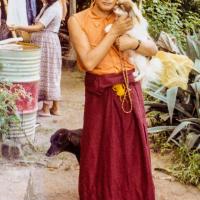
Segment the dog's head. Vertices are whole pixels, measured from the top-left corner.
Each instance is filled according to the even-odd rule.
[[[132,18],[135,22],[136,23],[140,22],[140,12],[136,4],[134,3],[130,0],[118,0],[117,3],[114,8],[113,11],[116,15],[116,16],[120,17],[121,16],[128,16]]]
[[[132,14],[133,6],[133,2],[130,0],[118,0],[116,5],[115,6],[113,10],[116,15],[119,16],[130,16]]]
[[[72,146],[79,146],[80,140],[81,129],[73,130],[63,129],[59,129],[52,135],[50,139],[51,145],[46,154],[46,156],[50,157],[51,156],[57,155],[62,152],[65,151],[70,151],[70,148],[72,148]]]

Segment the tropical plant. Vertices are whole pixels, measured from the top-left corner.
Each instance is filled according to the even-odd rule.
[[[183,25],[179,8],[181,4],[180,3],[180,2],[171,3],[171,1],[164,1],[160,0],[154,1],[156,0],[151,0],[149,1],[144,1],[143,4],[143,8],[144,14],[148,21],[150,26],[149,30],[152,36],[152,37],[157,38],[160,32],[163,31],[170,33],[169,32],[181,40],[185,39],[184,38],[184,35],[181,30],[181,29]]]
[[[156,39],[161,31],[165,31],[166,32],[174,35],[177,39],[180,45],[181,43],[185,49],[186,40],[185,39],[186,34],[190,33],[194,30],[198,30],[200,27],[200,18],[199,16],[200,4],[195,1],[175,0],[150,0],[146,1],[144,0],[143,3],[143,10],[144,14],[148,21],[150,26],[149,30],[152,36]]]
[[[192,11],[197,13],[200,14],[200,1],[198,0],[189,0],[191,1],[185,0],[179,0],[181,3],[181,9],[185,11],[185,12]]]
[[[11,125],[19,125],[20,123],[20,117],[17,111],[17,106],[16,104],[17,100],[21,99],[22,98],[29,98],[28,94],[26,92],[22,86],[18,84],[14,84],[7,82],[2,81],[1,83],[0,81],[0,135],[8,133]]]
[[[91,0],[77,0],[77,11],[80,11],[88,7],[89,7],[89,6],[91,2]]]
[[[152,84],[152,86],[146,93],[152,97],[156,98],[156,101],[145,101],[146,106],[150,106],[150,110],[157,111],[168,111],[164,114],[168,113],[168,118],[165,118],[164,126],[158,126],[149,128],[149,133],[157,133],[163,131],[172,131],[167,141],[172,141],[179,146],[183,144],[187,145],[189,149],[195,148],[200,150],[200,62],[199,58],[200,50],[200,43],[198,34],[196,34],[187,37],[188,49],[188,55],[191,59],[195,60],[194,68],[191,72],[189,78],[188,86],[186,90],[177,87],[167,88],[161,85]]]
[[[200,155],[198,151],[191,151],[186,147],[188,146],[183,146],[181,147],[176,149],[174,153],[172,161],[174,161],[174,165],[172,166],[170,170],[173,175],[174,176],[181,182],[187,184],[192,184],[192,185],[200,187]]]
[[[166,142],[167,138],[170,135],[167,133],[160,133],[158,134],[152,134],[150,135],[151,147],[154,152],[159,153],[164,156],[167,155],[169,156],[171,163],[171,165],[169,165],[164,168],[155,168],[155,170],[160,171],[169,175],[173,176],[179,181],[186,184],[190,184],[196,186],[200,189],[200,153],[196,150],[192,151],[185,145],[178,147],[171,143]]]

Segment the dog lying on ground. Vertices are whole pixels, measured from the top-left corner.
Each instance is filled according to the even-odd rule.
[[[50,141],[51,145],[47,151],[46,156],[51,157],[57,155],[62,152],[69,152],[74,154],[79,162],[80,162],[80,138],[82,133],[82,129],[71,130],[65,129],[59,129],[51,136]]]

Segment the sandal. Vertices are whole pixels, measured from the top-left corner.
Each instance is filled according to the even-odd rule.
[[[51,114],[49,113],[45,113],[44,111],[40,110],[38,112],[38,116],[43,117],[51,117]]]

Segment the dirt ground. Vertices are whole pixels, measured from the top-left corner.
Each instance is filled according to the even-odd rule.
[[[1,162],[0,171],[4,169],[15,170],[25,170],[29,169],[31,171],[32,183],[31,200],[78,200],[78,180],[79,166],[74,156],[69,153],[63,153],[52,158],[48,158],[44,155],[49,146],[49,139],[52,133],[59,128],[65,128],[74,129],[82,127],[83,121],[84,92],[83,79],[83,74],[76,71],[73,72],[63,69],[62,80],[62,100],[61,104],[62,116],[45,118],[37,118],[40,125],[37,129],[36,134],[36,139],[35,143],[36,147],[36,151],[31,150],[28,146],[23,147],[25,154],[23,160],[10,162],[0,159]],[[153,169],[157,167],[164,167],[169,163],[166,158],[164,158],[156,154],[152,153],[152,164],[153,174],[156,190],[156,196],[157,200],[200,200],[200,191],[194,187],[181,184],[175,181],[174,178]],[[12,199],[1,199],[1,195],[0,200],[14,200]]]

